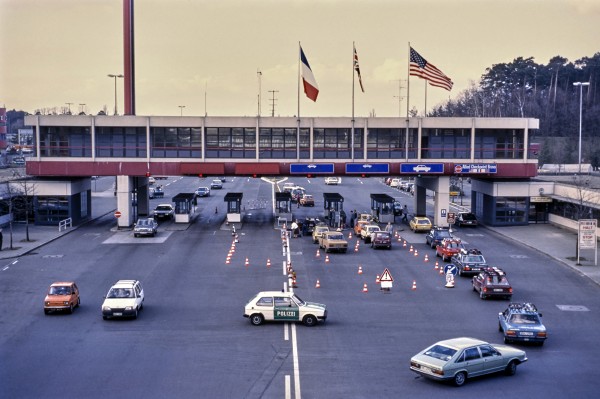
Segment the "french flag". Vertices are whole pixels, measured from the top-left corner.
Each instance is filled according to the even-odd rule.
[[[303,81],[304,91],[307,97],[313,101],[317,102],[316,101],[319,91],[317,83],[306,57],[301,47],[300,48],[300,53],[302,68],[301,74]]]

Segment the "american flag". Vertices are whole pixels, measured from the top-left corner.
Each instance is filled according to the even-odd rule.
[[[430,85],[443,88],[449,91],[453,88],[453,83],[449,77],[447,76],[432,64],[428,62],[418,53],[411,47],[410,50],[410,76],[417,76],[423,79],[428,80]]]
[[[354,68],[357,73],[361,90],[364,94],[364,89],[361,76],[359,67],[359,63],[356,49],[353,45],[354,53]]]

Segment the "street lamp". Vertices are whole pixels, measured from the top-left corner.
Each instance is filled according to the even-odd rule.
[[[180,109],[180,116],[183,116],[183,108],[187,107],[184,105],[180,105],[178,106]]]
[[[115,98],[114,115],[118,115],[117,100],[117,78],[124,78],[124,75],[120,74],[116,75],[117,74],[108,74],[107,76],[111,78],[114,78],[114,83],[115,87],[114,92]]]
[[[579,174],[581,174],[582,151],[582,96],[583,86],[589,86],[589,82],[575,82],[574,81],[573,86],[579,86],[580,88],[580,93],[579,116],[579,149],[578,156]]]

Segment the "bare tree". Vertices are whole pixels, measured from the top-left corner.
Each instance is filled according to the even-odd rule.
[[[7,182],[7,193],[9,196],[9,211],[11,215],[10,229],[11,239],[11,249],[12,247],[12,223],[18,213],[24,216],[26,235],[26,241],[31,241],[29,231],[29,215],[33,213],[33,203],[36,190],[36,184],[30,178],[22,176],[19,172],[15,171],[14,174],[15,179]]]

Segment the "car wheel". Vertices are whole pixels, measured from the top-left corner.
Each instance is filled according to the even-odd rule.
[[[108,317],[103,315],[103,317],[102,315],[103,320],[107,320],[108,318]]]
[[[264,320],[264,317],[260,314],[254,314],[250,316],[250,321],[252,325],[258,326],[262,324]]]
[[[136,308],[134,313],[133,315],[133,319],[137,319],[138,315],[138,308]]]
[[[481,299],[485,299],[485,296],[482,289],[480,292],[479,290],[479,295]]]
[[[51,312],[50,311],[49,309],[44,309],[44,314],[47,315]]]
[[[498,324],[498,328],[499,332],[503,332],[503,330],[500,321]]]
[[[316,325],[317,324],[317,320],[315,316],[311,315],[306,315],[303,320],[303,323],[307,326],[311,327]]]
[[[374,244],[375,243],[371,242],[371,248],[374,248]]]
[[[462,277],[463,275],[462,267],[461,269],[459,266],[458,271],[458,275]]]
[[[516,374],[517,366],[518,365],[517,361],[513,360],[514,361],[509,362],[505,370],[505,374],[511,376]]]
[[[467,377],[466,373],[464,372],[458,372],[454,377],[454,381],[453,381],[455,386],[459,387],[465,384]]]
[[[80,298],[79,296],[77,303],[77,305],[75,306],[79,307],[81,302]]]
[[[74,311],[74,305],[71,303],[68,310],[69,314],[72,314]]]
[[[505,336],[503,340],[505,344],[510,344],[512,342],[509,338]]]
[[[139,235],[134,233],[134,237],[137,238],[138,236]]]
[[[432,249],[435,248],[434,242],[432,241],[430,245],[430,246]]]

